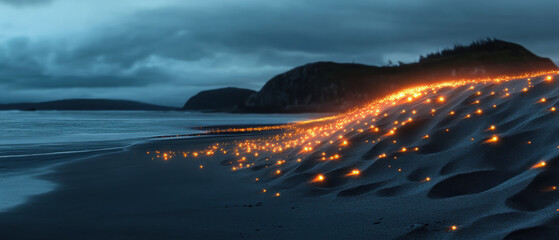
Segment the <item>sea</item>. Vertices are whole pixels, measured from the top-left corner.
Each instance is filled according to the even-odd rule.
[[[0,212],[8,210],[23,203],[32,196],[50,191],[57,187],[54,183],[45,180],[40,177],[50,171],[53,166],[76,160],[76,156],[101,154],[122,149],[134,144],[151,140],[156,136],[184,135],[202,133],[197,127],[219,126],[230,125],[247,125],[280,124],[317,118],[325,114],[248,114],[208,113],[173,111],[0,111]]]

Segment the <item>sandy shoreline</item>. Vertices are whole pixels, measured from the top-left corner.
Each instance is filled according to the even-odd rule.
[[[7,239],[249,239],[554,239],[559,233],[559,190],[559,149],[557,111],[559,95],[551,76],[546,81],[542,77],[498,83],[479,83],[425,90],[414,100],[411,96],[392,103],[375,113],[374,108],[321,122],[313,122],[282,131],[276,136],[277,131],[248,135],[235,134],[178,139],[162,139],[132,146],[120,152],[106,154],[61,165],[43,178],[58,185],[55,191],[33,197],[25,204],[0,214],[0,239]]]
[[[220,160],[201,160],[205,168],[199,169],[200,162],[181,159],[167,161],[153,160],[145,152],[152,149],[172,148],[187,149],[213,142],[213,138],[156,141],[138,145],[129,150],[74,162],[58,167],[54,172],[41,177],[57,184],[57,189],[46,194],[33,197],[25,204],[0,214],[0,237],[7,239],[37,239],[39,235],[47,239],[57,238],[120,239],[186,238],[195,239],[274,239],[316,237],[337,237],[342,238],[351,236],[360,238],[377,235],[379,230],[372,227],[387,220],[380,216],[371,216],[370,212],[355,208],[352,202],[341,201],[325,198],[297,198],[287,195],[276,198],[258,194],[259,185],[249,180],[250,174],[232,173],[220,165]],[[324,227],[332,230],[325,232]]]
[[[262,185],[253,181],[251,172],[231,172],[220,164],[221,158],[195,160],[189,159],[173,159],[166,161],[151,158],[146,152],[156,149],[190,150],[225,138],[238,139],[234,137],[206,137],[199,138],[152,141],[136,145],[127,150],[64,164],[42,178],[57,184],[55,191],[33,197],[25,204],[0,214],[0,238],[5,239],[151,239],[155,238],[166,239],[310,239],[320,238],[335,239],[372,239],[455,238],[502,238],[508,233],[505,227],[496,236],[477,231],[456,233],[449,232],[447,227],[458,222],[463,223],[499,206],[498,201],[505,198],[497,191],[485,196],[492,201],[479,202],[476,195],[457,199],[428,200],[421,193],[398,197],[381,198],[365,195],[354,197],[318,196],[305,196],[296,191],[286,191],[278,198],[260,193]],[[488,216],[487,224],[523,224],[526,214],[512,213],[502,208],[504,221],[500,217]],[[285,191],[277,187],[274,191]]]

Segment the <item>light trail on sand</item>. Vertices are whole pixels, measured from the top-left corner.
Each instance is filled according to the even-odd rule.
[[[169,160],[175,158],[210,158],[216,154],[226,156],[231,171],[238,171],[251,168],[268,169],[264,175],[255,179],[260,182],[279,178],[293,169],[293,165],[301,164],[308,160],[331,161],[343,161],[343,150],[355,144],[350,140],[358,135],[366,134],[371,137],[365,143],[377,143],[388,137],[396,137],[400,128],[412,124],[417,116],[433,116],[441,114],[464,119],[481,116],[490,110],[479,107],[474,111],[466,113],[459,113],[452,110],[445,111],[442,107],[453,99],[452,90],[463,88],[479,99],[470,102],[470,106],[480,106],[480,97],[489,96],[505,99],[513,94],[526,93],[534,86],[533,79],[540,81],[554,81],[559,71],[528,73],[519,75],[469,80],[454,80],[416,86],[404,89],[375,100],[363,106],[355,108],[345,113],[327,117],[281,125],[244,128],[233,128],[208,131],[207,134],[242,133],[254,133],[241,139],[221,141],[196,150],[177,152],[172,151],[162,152],[158,150],[147,152],[154,159]],[[490,92],[482,92],[476,89],[492,84],[496,86],[513,81],[525,81],[518,91],[506,87]],[[481,144],[494,144],[501,141],[495,125],[485,127],[488,134]],[[325,184],[329,177],[326,173],[318,173],[308,178],[308,184]],[[353,168],[342,176],[348,178],[360,178],[361,169]],[[405,153],[421,150],[416,146],[403,146],[396,152]],[[394,153],[387,152],[378,155],[376,159],[387,158]],[[533,168],[544,168],[545,164],[537,163]],[[387,124],[388,119],[394,114],[399,114]],[[555,111],[555,107],[545,106],[550,111]],[[535,104],[545,103],[544,97]],[[420,136],[424,139],[429,139],[429,134]],[[277,192],[268,192],[274,196],[280,196]],[[422,182],[427,182],[432,179],[427,177]],[[498,104],[493,104],[492,109],[498,108]],[[403,108],[395,113],[394,108]],[[395,138],[394,143],[399,140]]]

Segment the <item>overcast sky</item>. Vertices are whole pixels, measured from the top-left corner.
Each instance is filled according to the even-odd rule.
[[[321,0],[312,1],[296,0],[266,1],[260,0],[0,0],[0,103],[53,100],[65,98],[106,98],[129,99],[181,107],[188,98],[201,90],[230,86],[258,89],[273,76],[302,64],[317,61],[355,62],[374,65],[384,65],[390,60],[407,62],[416,61],[420,55],[450,47],[456,43],[466,43],[486,37],[494,37],[519,43],[541,56],[549,57],[559,63],[559,0],[519,1],[496,1],[478,0],[456,1],[445,0],[431,1],[404,0],[385,1],[359,0],[355,1]]]

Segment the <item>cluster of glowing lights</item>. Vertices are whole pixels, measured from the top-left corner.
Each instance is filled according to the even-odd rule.
[[[434,84],[412,87],[376,100],[360,108],[356,108],[346,113],[328,117],[306,121],[302,121],[284,125],[244,128],[221,129],[209,131],[210,134],[266,132],[267,134],[258,135],[242,140],[236,140],[229,142],[216,143],[199,150],[180,153],[152,151],[154,158],[169,160],[177,156],[189,157],[210,156],[217,154],[231,156],[229,163],[233,171],[251,168],[255,166],[264,164],[265,168],[269,168],[269,174],[278,178],[283,178],[283,170],[288,171],[288,168],[305,160],[311,161],[313,154],[319,151],[318,159],[326,163],[332,161],[343,161],[343,150],[351,145],[358,144],[352,137],[358,134],[371,136],[364,143],[375,143],[389,137],[397,135],[398,129],[407,124],[412,124],[415,119],[410,116],[418,114],[421,110],[412,108],[397,110],[404,118],[390,121],[390,125],[385,126],[376,123],[390,116],[385,110],[393,107],[408,104],[427,104],[426,114],[433,115],[441,113],[449,117],[475,118],[484,114],[484,109],[478,108],[473,112],[465,112],[450,110],[444,110],[441,106],[450,99],[450,95],[444,96],[439,93],[440,89],[468,86],[471,90],[475,89],[475,85],[500,83],[522,78],[530,78],[552,74],[559,74],[559,71],[551,72],[535,73],[506,77],[471,80],[462,80],[442,82]],[[493,132],[484,137],[486,143],[495,143],[500,141],[495,125],[490,125],[488,130]],[[399,146],[397,152],[401,154],[413,154],[412,150],[419,151],[418,146]],[[492,95],[510,96],[511,90],[506,88],[501,91],[484,93]],[[323,174],[317,174],[310,181],[314,183],[324,182],[327,177]],[[348,172],[345,177],[359,178],[361,172],[356,168]],[[376,155],[380,159],[384,158],[397,159],[393,152]],[[545,167],[545,161],[536,164],[531,168],[538,168]],[[522,93],[527,91],[533,85],[529,79],[528,87],[521,89]],[[475,91],[471,95],[479,97],[483,95],[483,91]],[[545,76],[545,80],[551,81],[553,76]],[[541,98],[539,103],[545,103],[547,99]],[[476,99],[472,104],[480,104],[480,100]],[[426,134],[421,138],[429,139],[430,135]],[[428,182],[432,178],[426,177],[423,181]],[[272,193],[275,197],[280,197],[279,193]],[[551,111],[555,111],[555,107],[548,108]],[[199,165],[200,169],[204,169],[204,165]],[[498,106],[493,103],[493,109]],[[330,151],[321,151],[328,148]],[[454,225],[452,230],[457,230]],[[263,193],[268,192],[264,188]],[[395,139],[393,143],[398,144]]]

